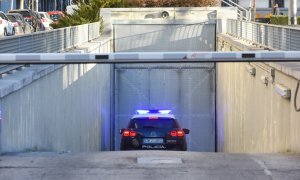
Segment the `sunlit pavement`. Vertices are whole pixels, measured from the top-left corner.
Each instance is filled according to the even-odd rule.
[[[3,180],[21,180],[28,179],[33,180],[38,179],[46,180],[67,179],[78,180],[76,179],[101,180],[119,179],[126,180],[136,180],[149,179],[153,180],[160,179],[193,179],[197,180],[202,179],[220,179],[224,180],[243,179],[283,180],[288,179],[300,180],[300,154],[235,154],[213,153],[186,152],[164,151],[139,151],[119,152],[76,153],[36,153],[36,152],[16,154],[8,154],[0,156],[0,179]]]

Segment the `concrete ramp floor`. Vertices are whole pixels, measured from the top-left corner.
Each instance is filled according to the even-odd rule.
[[[162,151],[139,151],[119,152],[75,153],[49,153],[45,152],[41,153],[34,152],[28,153],[8,154],[0,156],[0,179],[21,180],[27,179],[34,180],[38,179],[47,180],[58,179],[64,180],[68,179],[77,180],[85,179],[92,180],[97,180],[101,179],[110,180],[120,179],[125,180],[138,180],[147,179],[152,180],[161,179],[163,180],[168,179],[172,180],[181,179],[194,180],[205,179],[236,180],[234,179],[281,180],[300,179],[300,154],[236,154],[214,153],[188,152]]]

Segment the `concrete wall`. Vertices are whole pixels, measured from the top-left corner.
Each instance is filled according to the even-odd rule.
[[[178,8],[102,8],[100,14],[104,20],[104,34],[108,36],[113,37],[113,24],[131,24],[133,21],[136,25],[138,21],[138,23],[145,22],[149,24],[175,24],[179,25],[183,24],[208,23],[215,23],[215,19],[226,19],[228,18],[233,19],[237,19],[237,9],[234,7],[194,7],[190,8],[180,7]],[[163,10],[169,12],[169,17],[165,18],[160,17]],[[224,22],[222,27],[226,27],[225,22]],[[221,31],[225,33],[225,30]]]
[[[273,83],[266,85],[262,84],[260,77],[269,74],[264,70],[257,67],[257,75],[254,77],[249,74],[245,68],[246,63],[217,63],[217,113],[218,135],[218,151],[227,152],[300,152],[300,147],[299,143],[300,135],[300,113],[294,110],[293,101],[295,89],[297,84],[297,80],[277,71],[275,73],[276,75]],[[275,91],[275,83],[283,84],[292,89],[292,96],[290,100],[280,97]]]
[[[32,65],[20,71],[15,72],[4,77],[0,80],[0,113],[1,117],[0,122],[0,152],[37,151],[89,151],[110,150],[110,122],[111,118],[110,113],[110,97],[111,65],[83,64],[75,64],[73,65]],[[109,52],[111,44],[107,38],[101,38],[77,48],[76,52]]]
[[[272,82],[272,77],[269,70],[274,67],[264,63],[251,63],[252,66],[256,68],[256,75],[252,76],[247,72],[245,66],[249,63],[217,63],[217,129],[218,151],[225,152],[249,152],[262,153],[285,152],[300,152],[300,112],[294,111],[294,104],[295,90],[297,83],[296,79],[284,73],[278,69],[275,69],[275,76]],[[291,89],[291,99],[286,99],[281,97],[275,91],[275,84],[282,84]],[[220,46],[220,42],[218,42],[218,49],[225,50],[241,50],[237,44],[233,45],[228,44],[224,46]],[[267,76],[270,80],[268,85],[263,84],[261,80],[261,76]],[[298,93],[298,104],[300,104],[300,99]],[[241,43],[240,47],[244,47]]]
[[[183,51],[215,51],[215,33],[211,33],[216,31],[216,24],[206,24],[202,23],[196,24],[182,24],[178,25],[172,24],[153,24],[122,24],[114,25],[115,29],[115,39],[114,43],[116,52],[167,52],[174,51],[172,52]]]
[[[1,137],[1,152],[29,151],[91,151],[97,151],[101,149],[101,141],[100,136],[102,125],[106,126],[107,118],[109,121],[109,114],[106,113],[110,107],[108,98],[109,94],[108,86],[109,80],[109,65],[81,64],[83,65],[67,65],[19,90],[1,99],[2,126]]]

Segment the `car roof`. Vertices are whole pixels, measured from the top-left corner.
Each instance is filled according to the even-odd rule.
[[[61,11],[50,11],[46,13],[50,14],[63,14],[63,12]]]
[[[143,114],[145,113],[141,114],[137,113],[133,115],[132,118],[132,119],[141,118],[157,117],[158,118],[168,118],[175,119],[175,116],[173,114],[169,113],[147,113]]]
[[[27,9],[11,9],[13,10],[9,10],[9,12],[13,11],[17,11],[21,12],[24,11],[22,12],[26,11],[29,12],[31,10]]]
[[[18,13],[7,13],[6,15],[19,16],[23,17],[22,16],[22,15]]]
[[[7,13],[7,15],[20,15],[21,17],[21,14],[17,13]]]

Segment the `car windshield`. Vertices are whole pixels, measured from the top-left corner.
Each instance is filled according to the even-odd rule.
[[[52,19],[58,19],[62,16],[59,14],[51,14],[50,17]]]
[[[168,118],[148,119],[150,118],[135,118],[137,119],[133,119],[129,127],[129,128],[138,129],[154,129],[152,128],[159,129],[169,129],[176,128],[176,124],[174,119]]]
[[[40,13],[39,14],[41,18],[45,18],[44,14]]]
[[[12,22],[16,22],[17,21],[15,17],[11,15],[7,15],[8,19]]]

